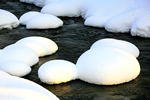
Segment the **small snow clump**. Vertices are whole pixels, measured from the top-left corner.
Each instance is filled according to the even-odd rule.
[[[74,80],[77,78],[77,72],[76,65],[71,62],[64,60],[51,60],[53,61],[49,61],[45,63],[39,68],[38,72],[38,76],[42,82],[49,84],[57,84],[69,82],[69,81]]]

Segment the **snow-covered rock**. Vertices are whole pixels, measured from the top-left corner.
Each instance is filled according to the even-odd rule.
[[[130,9],[127,11],[123,13],[113,17],[108,20],[105,24],[106,25],[104,25],[106,30],[110,32],[115,32],[113,33],[119,32],[117,33],[122,32],[123,33],[130,32],[131,28],[132,25],[137,16],[140,14],[141,9],[138,7],[134,7],[136,8]]]
[[[22,25],[26,25],[28,21],[29,20],[33,17],[39,14],[42,14],[40,12],[34,11],[30,11],[25,13],[19,18],[20,25],[21,24]]]
[[[123,40],[119,40],[110,38],[107,38],[99,40],[94,43],[93,44],[91,47],[91,49],[95,48],[108,47],[118,48],[124,50],[129,53],[136,57],[138,57],[140,53],[139,49],[133,44],[129,42]]]
[[[43,6],[42,10],[41,8],[41,13],[47,14],[52,14],[56,16],[78,17],[81,16],[85,19],[84,25],[89,26],[102,28],[103,26],[107,31],[115,33],[117,32],[122,33],[131,32],[131,35],[134,36],[147,37],[149,38],[150,36],[149,35],[150,31],[148,19],[150,14],[150,9],[149,4],[150,6],[150,1],[148,0],[113,0],[113,2],[110,1],[112,0],[35,0],[37,4],[40,1]],[[141,8],[149,11],[147,12],[149,13],[143,13],[144,10],[140,10]],[[28,2],[28,0],[25,1]]]
[[[31,100],[35,99],[37,100],[41,100],[41,98],[45,100],[59,100],[59,98],[57,97],[52,93],[46,89],[36,83],[33,82],[22,78],[11,76],[6,76],[8,77],[4,76],[6,77],[0,77],[0,98],[3,98],[3,100]]]
[[[9,45],[5,47],[2,51],[0,55],[0,60],[1,58],[0,63],[11,60],[21,61],[29,65],[30,66],[32,66],[36,64],[39,60],[38,56],[33,50],[28,47],[22,45],[12,44],[13,45]]]
[[[10,74],[11,75],[21,77],[26,75],[30,73],[31,71],[31,70],[30,66],[25,63],[21,61],[10,60],[12,61],[8,61],[2,62],[0,64],[0,70],[2,70]]]
[[[50,39],[49,39],[45,37],[35,36],[30,36],[32,37],[28,37],[18,40],[15,44],[23,45],[28,47],[32,49],[33,51],[37,53],[39,57],[45,56],[48,55],[55,53],[58,49],[58,47],[56,43]]]
[[[0,10],[0,29],[6,28],[9,29],[15,28],[19,26],[19,21],[17,17],[15,15],[8,11],[1,9]]]
[[[129,53],[123,50],[117,48],[107,47],[102,47],[104,48],[96,49],[91,49],[82,54],[77,61],[77,65],[76,63],[78,74],[78,78],[84,81],[95,84],[102,85],[112,85],[119,84],[123,83],[128,82],[134,79],[139,75],[140,71],[140,67],[139,63],[135,57]]]
[[[44,29],[57,28],[62,26],[63,25],[63,21],[57,17],[53,15],[49,14],[41,14],[37,15],[31,18],[27,23],[26,28],[29,29]]]
[[[77,74],[76,65],[71,62],[64,60],[51,60],[53,61],[49,61],[45,63],[39,68],[38,72],[38,76],[42,82],[49,84],[56,84],[65,83],[69,81],[74,80],[77,78]]]

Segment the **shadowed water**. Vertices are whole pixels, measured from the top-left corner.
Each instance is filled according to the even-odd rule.
[[[41,85],[46,88],[60,98],[60,100],[149,100],[150,98],[149,93],[150,95],[150,63],[149,65],[150,59],[150,39],[147,38],[133,37],[129,34],[131,33],[111,33],[107,32],[103,29],[91,27],[87,27],[83,25],[84,19],[80,18],[64,18],[60,17],[64,22],[64,23],[63,27],[57,29],[37,30],[27,30],[25,26],[20,26],[15,29],[11,30],[7,30],[7,29],[0,30],[0,49],[4,48],[6,46],[16,42],[17,41],[25,37],[32,36],[42,36],[51,39],[56,42],[59,48],[59,50],[54,54],[49,56],[43,57],[41,57],[38,63],[32,67],[32,70],[30,74],[24,77],[25,78],[35,82]],[[80,80],[76,80],[66,83],[55,85],[51,85],[45,84],[43,83],[39,80],[37,72],[39,67],[44,63],[51,60],[56,59],[62,59],[70,61],[74,63],[76,63],[77,60],[82,53],[89,49],[92,44],[96,41],[103,38],[112,38],[125,40],[134,44],[139,48],[140,52],[140,56],[137,58],[141,66],[141,72],[139,76],[134,80],[128,83],[123,84],[119,85],[110,86],[96,85],[84,82]],[[36,7],[33,5],[18,2],[20,1],[18,0],[3,0],[0,4],[0,9],[4,9],[9,11],[16,15],[18,18],[23,14],[29,11],[40,11],[41,8]]]

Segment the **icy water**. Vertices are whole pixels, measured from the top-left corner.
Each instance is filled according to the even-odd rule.
[[[15,29],[11,30],[3,29],[5,30],[0,30],[0,49],[4,48],[6,46],[16,42],[17,41],[25,37],[32,36],[42,36],[51,39],[56,42],[59,48],[59,50],[54,54],[49,56],[43,57],[41,57],[39,63],[32,67],[32,72],[28,75],[23,78],[25,78],[35,82],[41,85],[46,88],[53,93],[62,100],[149,100],[150,98],[150,62],[150,39],[147,38],[133,37],[128,33],[121,34],[119,33],[111,33],[107,32],[103,29],[95,28],[91,27],[87,27],[83,25],[84,20],[81,18],[61,18],[64,22],[64,23],[63,27],[57,29],[39,30],[27,30],[25,26],[20,26]],[[80,55],[84,52],[89,49],[92,44],[96,41],[105,38],[109,38],[120,39],[125,40],[134,44],[140,49],[140,56],[137,58],[141,66],[141,72],[139,76],[134,80],[128,83],[123,84],[119,85],[110,86],[96,85],[84,82],[80,80],[76,80],[66,83],[55,85],[51,85],[45,84],[41,82],[40,81],[37,74],[38,68],[44,63],[51,60],[56,59],[62,59],[70,61],[74,63],[76,63],[77,60]],[[18,18],[23,14],[29,11],[40,11],[41,8],[36,7],[33,5],[18,2],[20,1],[18,0],[2,0],[0,4],[0,9],[4,9],[9,11],[15,14]]]

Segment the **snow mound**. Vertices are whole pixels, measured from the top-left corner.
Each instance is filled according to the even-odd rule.
[[[31,18],[27,23],[26,28],[29,29],[44,29],[57,28],[62,26],[63,25],[63,21],[57,17],[53,15],[47,14],[41,14],[37,15]]]
[[[15,61],[11,60],[12,61],[7,61],[0,63],[0,69],[10,74],[10,75],[17,76],[21,77],[26,75],[30,73],[31,71],[31,70],[30,66],[23,62],[19,61]]]
[[[19,21],[17,17],[13,14],[12,13],[5,10],[0,9],[0,29],[6,28],[9,29],[15,28],[19,26]]]
[[[41,13],[51,14],[56,16],[60,16],[75,17],[79,17],[80,15],[80,9],[82,2],[81,4],[82,0],[80,2],[77,0],[70,0],[72,1],[67,0],[63,0],[63,1],[52,3],[50,3],[46,5],[41,9]]]
[[[123,83],[128,82],[134,79],[139,75],[140,71],[140,67],[139,63],[135,57],[129,53],[123,50],[117,48],[107,47],[102,47],[104,48],[96,49],[91,49],[82,54],[77,61],[77,65],[76,63],[78,74],[78,78],[84,81],[95,84],[102,85],[114,85]]]
[[[34,11],[30,11],[25,13],[19,18],[20,25],[21,24],[22,25],[26,25],[28,20],[29,20],[33,17],[39,14],[42,14],[40,12]]]
[[[39,60],[38,55],[31,49],[27,47],[22,45],[13,44],[5,47],[0,55],[0,60],[1,58],[0,63],[3,62],[11,60],[15,60],[24,62],[25,63],[30,66],[32,66],[36,64]]]
[[[69,81],[74,80],[77,78],[77,74],[76,65],[71,62],[63,60],[51,60],[53,61],[49,61],[45,63],[39,68],[38,72],[38,76],[42,82],[49,84],[57,84],[64,83]]]
[[[138,57],[140,53],[139,49],[133,44],[129,42],[123,40],[119,40],[110,38],[105,38],[107,39],[102,39],[97,41],[94,43],[93,44],[91,47],[91,49],[95,48],[108,47],[112,47],[124,50],[129,53],[136,57]]]
[[[0,70],[0,77],[3,76],[11,76],[9,74],[4,71]]]
[[[138,36],[143,37],[150,38],[150,28],[149,21],[150,9],[149,4],[150,6],[150,1],[148,0],[113,0],[113,2],[110,1],[112,0],[35,0],[36,3],[40,2],[42,5],[41,13],[47,14],[51,14],[57,16],[77,17],[82,16],[85,20],[84,25],[89,26],[101,28],[105,28],[107,31],[115,33],[124,33],[131,32],[131,35],[134,36]],[[29,1],[27,0],[23,0],[27,2]],[[147,11],[147,13],[144,12]]]
[[[43,100],[41,99],[48,100],[59,100],[59,98],[58,98],[52,93],[46,89],[39,85],[33,82],[22,78],[12,76],[8,76],[6,77],[0,77],[0,98],[3,98],[3,100],[33,100],[33,98],[35,98],[34,100]]]
[[[33,51],[37,53],[39,57],[45,56],[48,55],[55,53],[58,49],[58,47],[56,43],[50,39],[44,37],[36,36],[30,36],[32,37],[28,37],[18,40],[15,44],[23,45],[28,47],[32,49]]]

